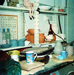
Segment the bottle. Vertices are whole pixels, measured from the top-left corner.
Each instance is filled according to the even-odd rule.
[[[10,30],[11,29],[7,28],[6,36],[7,44],[10,44]]]
[[[52,23],[51,25],[48,19],[49,26],[50,24],[50,30],[49,28],[48,34],[50,38],[51,41],[55,41],[56,39],[56,37],[54,31],[52,29]]]
[[[52,24],[50,24],[50,28],[48,34],[48,35],[53,34],[54,34],[53,30],[52,29]]]
[[[2,44],[6,44],[6,35],[5,28],[3,28],[2,35]]]
[[[0,27],[0,47],[2,43],[2,29]]]

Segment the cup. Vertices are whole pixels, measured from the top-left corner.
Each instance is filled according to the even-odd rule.
[[[65,60],[68,54],[68,51],[62,51],[61,53],[61,57],[62,55]]]
[[[24,40],[19,40],[18,42],[18,46],[25,46]]]
[[[73,46],[67,46],[66,49],[67,52],[68,50],[68,54],[69,56],[73,55]]]
[[[11,47],[16,47],[17,45],[17,40],[10,40]]]
[[[16,7],[20,7],[20,4],[17,4]]]
[[[30,64],[33,63],[34,63],[35,58],[37,57],[37,53],[35,53],[32,51],[27,51],[26,54],[26,62]]]

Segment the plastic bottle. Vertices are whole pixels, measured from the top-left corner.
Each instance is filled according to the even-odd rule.
[[[0,47],[2,43],[2,29],[0,27]]]
[[[2,35],[2,44],[6,44],[6,35],[5,28],[3,28]]]
[[[6,36],[7,42],[7,44],[10,44],[10,30],[11,29],[7,28]]]

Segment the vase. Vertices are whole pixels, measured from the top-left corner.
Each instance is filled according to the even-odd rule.
[[[64,49],[60,41],[57,41],[55,45],[54,50],[53,49],[54,54],[59,55],[61,55],[61,51],[65,50]]]
[[[57,23],[53,23],[52,25],[52,29],[54,32],[54,33],[58,34],[59,30]]]

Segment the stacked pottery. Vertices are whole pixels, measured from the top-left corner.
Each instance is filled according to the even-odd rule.
[[[28,33],[26,36],[27,41],[30,41],[30,43],[34,43],[34,29],[30,29],[27,31]],[[45,39],[45,37],[43,33],[40,33],[39,36],[39,43],[44,43]]]

